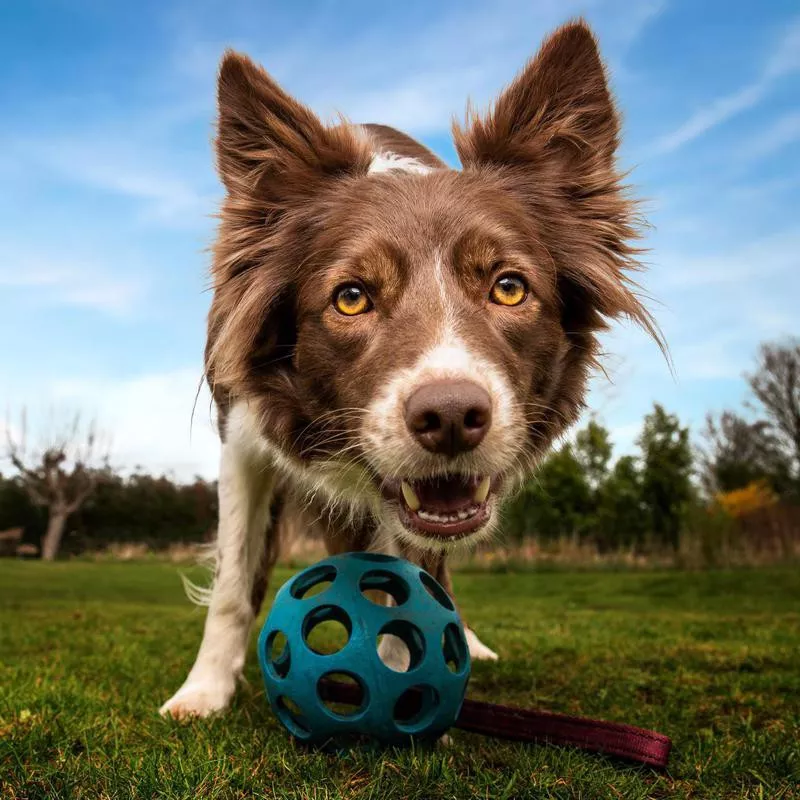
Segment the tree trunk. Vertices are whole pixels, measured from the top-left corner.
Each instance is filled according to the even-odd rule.
[[[68,517],[68,513],[60,510],[51,510],[48,521],[47,529],[42,541],[42,559],[46,561],[51,561],[55,559],[58,553]]]

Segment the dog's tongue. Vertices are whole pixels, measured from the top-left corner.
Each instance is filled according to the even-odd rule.
[[[420,502],[422,508],[428,511],[443,513],[450,512],[457,512],[474,504],[474,496],[481,479],[461,476],[449,476],[415,481],[411,484]]]

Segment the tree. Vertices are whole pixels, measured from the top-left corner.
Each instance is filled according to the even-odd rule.
[[[632,455],[619,457],[611,472],[598,489],[597,502],[597,537],[599,547],[605,551],[621,546],[636,546],[643,542],[648,532],[648,517],[643,498],[642,477],[637,467],[636,460]]]
[[[510,513],[525,524],[521,534],[534,533],[543,539],[551,540],[566,536],[583,536],[589,528],[593,507],[591,490],[581,465],[570,445],[565,443],[559,450],[552,452],[542,464],[534,480],[516,500]]]
[[[10,476],[0,476],[0,531],[11,528],[23,527],[23,543],[38,545],[46,528],[46,519],[43,510],[32,503],[18,474]]]
[[[786,489],[790,479],[790,462],[769,424],[763,420],[750,422],[734,412],[724,411],[716,418],[709,414],[706,419],[706,426],[704,434],[705,446],[699,449],[701,471],[700,476],[702,484],[708,496],[712,497],[720,493],[727,493],[742,489],[756,482],[765,481],[776,491],[780,493]]]
[[[10,425],[6,425],[7,456],[18,472],[24,488],[33,503],[47,509],[48,518],[46,530],[41,543],[41,552],[43,560],[54,560],[58,553],[69,516],[79,510],[95,488],[99,464],[107,464],[108,454],[101,449],[95,424],[91,422],[84,428],[77,413],[69,424],[62,425],[45,437],[47,442],[37,453],[29,454],[26,448],[27,420],[24,410],[21,415],[21,424],[18,436],[13,436]]]
[[[608,475],[608,467],[612,454],[612,447],[608,430],[601,425],[593,418],[585,428],[577,433],[575,447],[575,454],[592,489],[596,492],[606,479]]]
[[[206,540],[213,533],[217,519],[217,501],[216,484],[197,478],[190,484],[177,484],[165,476],[160,477],[139,472],[124,477],[105,469],[98,475],[96,488],[90,499],[76,516],[72,526],[77,536],[71,544],[86,548],[101,548],[113,542],[132,542],[143,543],[154,549],[162,549],[179,542],[188,543]]]
[[[677,550],[679,545],[680,534],[692,496],[691,472],[692,468],[692,457],[688,429],[681,426],[677,417],[669,414],[659,404],[655,404],[653,412],[645,418],[643,433],[639,440],[643,460],[642,483],[642,497],[646,508],[651,530],[657,539]]]
[[[746,376],[750,387],[764,414],[768,428],[782,445],[786,454],[791,461],[794,479],[800,477],[800,340],[792,338],[782,341],[761,344],[755,371]]]

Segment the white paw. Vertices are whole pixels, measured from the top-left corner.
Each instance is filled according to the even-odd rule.
[[[470,628],[466,628],[465,633],[471,660],[490,660],[494,661],[498,660],[498,655],[484,644],[480,640],[474,632]]]
[[[192,717],[206,717],[223,712],[229,706],[236,686],[232,683],[223,681],[187,681],[158,711],[163,716],[170,716],[176,719],[184,719]]]
[[[404,672],[408,671],[411,659],[408,647],[401,638],[393,634],[385,634],[380,637],[378,649],[379,656],[385,665],[398,672]]]

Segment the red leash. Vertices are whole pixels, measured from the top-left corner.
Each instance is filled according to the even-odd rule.
[[[570,746],[592,752],[598,752],[659,768],[666,767],[671,747],[671,740],[662,734],[627,725],[553,713],[523,709],[473,700],[465,699],[455,727],[488,736],[525,742],[539,742],[562,746]],[[326,679],[322,681],[320,687],[323,699],[346,703],[359,703],[361,690],[356,686]],[[411,706],[414,700],[407,694],[405,698]]]
[[[672,741],[662,734],[627,725],[540,711],[528,710],[473,700],[465,699],[455,727],[485,735],[525,742],[546,742],[561,746],[571,746],[593,752],[599,752],[659,768],[665,768],[668,762]]]

